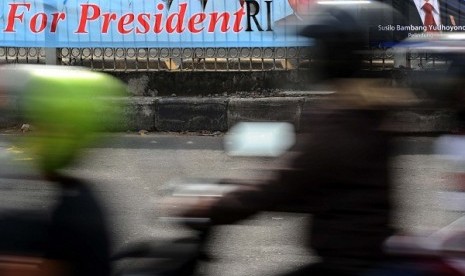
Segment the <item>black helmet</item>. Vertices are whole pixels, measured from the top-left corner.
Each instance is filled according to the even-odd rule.
[[[312,52],[312,63],[313,67],[321,77],[329,78],[348,77],[352,77],[355,73],[361,69],[364,52],[373,44],[377,46],[382,43],[387,43],[395,41],[394,36],[394,32],[384,31],[379,31],[379,26],[383,26],[394,25],[394,22],[398,22],[402,16],[395,9],[388,5],[382,3],[371,1],[317,1],[311,12],[302,19],[297,27],[300,35],[313,39]]]

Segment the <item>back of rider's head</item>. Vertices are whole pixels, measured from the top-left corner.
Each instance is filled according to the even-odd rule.
[[[25,66],[6,66],[1,69],[3,77],[0,81],[14,93],[20,114],[23,120],[32,126],[33,131],[24,136],[24,149],[43,174],[48,175],[56,174],[59,170],[64,168],[76,159],[82,149],[91,144],[102,130],[116,121],[121,111],[118,106],[118,101],[111,101],[112,97],[124,95],[125,87],[120,81],[108,75],[83,69],[53,66],[23,65]]]
[[[352,1],[333,1],[318,1],[305,19],[306,24],[301,28],[301,35],[312,38],[310,72],[312,80],[321,81],[328,81],[336,91],[336,96],[331,98],[333,103],[342,103],[349,108],[355,108],[376,109],[408,104],[412,99],[411,95],[404,95],[406,91],[393,91],[386,86],[381,79],[367,78],[363,71],[363,66],[370,43],[370,29],[382,23],[389,23],[392,18],[387,18],[385,15],[398,16],[398,12],[388,5],[373,1],[358,1],[358,5]]]
[[[312,51],[311,57],[312,61],[311,65],[313,69],[312,72],[318,74],[320,79],[347,78],[352,77],[361,67],[362,57],[361,53],[366,45],[363,26],[361,24],[346,7],[339,7],[335,5],[326,6],[322,5],[315,5],[314,11],[306,17],[306,24],[301,30],[301,35],[312,38],[312,43],[311,47]]]

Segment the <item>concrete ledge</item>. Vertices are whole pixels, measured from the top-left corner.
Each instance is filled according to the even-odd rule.
[[[158,99],[154,97],[135,97],[125,99],[125,104],[123,118],[123,122],[124,131],[128,130],[135,131],[143,130],[152,131],[156,130],[155,124],[156,112],[156,104]]]
[[[16,110],[0,110],[0,129],[11,128],[17,127],[21,127],[22,121]]]
[[[293,123],[297,130],[299,129],[301,116],[305,99],[302,97],[276,97],[274,98],[244,98],[230,99],[228,111],[227,110],[228,124],[229,128],[241,121],[284,121]]]
[[[19,127],[24,123],[19,110],[19,105],[16,97],[9,97],[7,101],[7,105],[0,108],[0,129]]]
[[[210,131],[224,131],[228,129],[227,119],[228,99],[226,98],[160,98],[157,102],[155,110],[156,114],[155,121],[155,128],[159,131],[199,131],[203,130]]]
[[[321,103],[327,97],[296,97],[241,98],[225,97],[213,98],[191,97],[187,98],[175,97],[129,97],[115,100],[114,107],[122,110],[123,122],[117,125],[107,125],[105,131],[137,131],[141,130],[154,131],[172,131],[176,132],[191,131],[226,131],[240,121],[284,121],[292,123],[299,131],[301,124],[301,116],[304,108],[312,108],[313,104]],[[458,125],[453,111],[448,110],[409,108],[391,112],[387,119],[385,129],[393,132],[417,134],[426,133],[444,133],[456,130]],[[23,123],[29,123],[21,119],[17,106],[13,105],[9,110],[0,111],[0,128],[7,128],[14,127],[19,129]],[[103,113],[102,119],[106,118]]]

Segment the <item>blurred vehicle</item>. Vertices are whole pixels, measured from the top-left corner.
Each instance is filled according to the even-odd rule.
[[[319,130],[328,131],[332,140],[325,140],[320,137],[320,150],[307,153],[311,164],[318,164],[311,155],[319,156],[324,164],[338,164],[333,167],[317,166],[316,172],[324,171],[334,182],[346,185],[343,189],[333,183],[324,182],[324,187],[312,187],[320,197],[312,203],[316,221],[320,223],[319,229],[313,229],[320,239],[315,241],[323,253],[339,251],[340,255],[328,255],[334,258],[330,264],[339,265],[342,270],[332,270],[343,274],[325,274],[330,275],[463,275],[461,271],[445,259],[441,248],[431,246],[431,241],[440,235],[428,236],[426,246],[415,236],[389,238],[386,244],[386,256],[382,253],[371,259],[362,259],[368,251],[378,253],[377,246],[392,233],[387,222],[390,210],[387,198],[389,185],[384,178],[384,157],[388,155],[386,133],[379,133],[378,123],[385,110],[393,107],[395,101],[404,105],[404,99],[395,94],[388,94],[396,90],[372,86],[373,80],[352,78],[360,63],[360,53],[366,44],[366,28],[384,19],[380,14],[392,14],[389,7],[364,1],[318,1],[320,6],[311,11],[307,22],[299,27],[304,35],[314,38],[319,52],[325,54],[315,57],[314,67],[323,79],[347,78],[338,82],[341,96],[336,99],[341,101],[329,104],[346,104],[339,111],[343,110],[336,119],[340,125],[324,124],[332,121],[321,120]],[[153,247],[143,243],[127,250],[117,257],[123,259],[138,258],[151,259],[153,266],[146,267],[146,275],[190,275],[194,270],[192,264],[203,260],[205,238],[211,217],[189,216],[189,212],[169,219],[201,230],[201,239],[174,241],[174,245],[187,242],[190,247],[178,250],[173,256],[168,248],[176,248],[163,243]],[[171,194],[172,205],[192,202],[199,209],[208,208],[208,199],[220,199],[230,193],[240,189],[254,188],[251,182],[230,180],[191,181],[174,188]],[[287,143],[275,143],[276,139],[269,138],[267,132],[256,126],[250,128],[239,126],[233,130],[243,130],[252,136],[248,138],[230,136],[226,139],[228,143],[241,142],[237,145],[227,144],[226,148],[236,155],[242,151],[245,155],[266,154],[276,156],[288,149]],[[449,68],[450,80],[444,88],[448,91],[438,97],[455,94],[462,71],[462,56],[451,53],[455,60]],[[274,211],[308,212],[305,205],[284,208],[272,206]],[[171,260],[178,264],[168,266],[179,270],[165,272],[155,261]],[[373,20],[367,25],[366,17],[356,18],[361,6],[355,6],[354,2],[364,6]],[[287,196],[285,189],[276,189],[273,199]],[[268,141],[281,147],[274,152],[265,145]],[[332,127],[344,129],[339,140],[334,138],[336,133]],[[341,146],[335,143],[328,145],[328,141],[344,143],[344,139],[357,141]],[[443,78],[429,78],[430,83],[439,84]],[[180,273],[187,263],[189,268],[187,274]],[[437,104],[451,104],[449,96],[446,102],[436,101]],[[248,213],[249,209],[245,207],[238,212]],[[361,245],[363,238],[367,238],[366,247]],[[351,259],[344,255],[352,253],[356,256]],[[342,19],[347,19],[347,24],[340,25]],[[400,47],[414,44],[407,41]],[[332,154],[330,158],[324,159],[328,152]],[[431,91],[436,86],[426,85]],[[222,212],[216,212],[216,219]],[[334,171],[326,172],[332,167]],[[337,159],[348,159],[344,162]],[[291,179],[298,182],[297,177]],[[375,156],[369,155],[376,151]]]
[[[435,197],[439,210],[444,217],[459,216],[454,221],[443,227],[428,233],[413,233],[394,235],[386,243],[386,250],[395,256],[402,256],[426,265],[434,265],[441,273],[437,272],[431,275],[465,275],[465,226],[465,218],[459,214],[465,211],[464,194],[465,178],[463,177],[465,156],[464,152],[465,144],[464,128],[465,124],[465,35],[457,33],[439,33],[434,35],[408,38],[396,46],[397,50],[405,52],[414,51],[414,52],[440,56],[444,63],[439,69],[422,70],[415,73],[412,77],[412,87],[417,90],[423,95],[424,105],[429,108],[446,109],[455,113],[455,120],[450,124],[454,126],[452,133],[440,134],[435,144],[435,153],[444,161],[451,165],[445,177],[448,181],[445,189],[437,192]]]
[[[0,154],[0,183],[2,187],[2,212],[0,216],[0,275],[32,275],[36,276],[49,275],[110,275],[109,248],[109,236],[107,232],[104,213],[97,198],[86,182],[64,171],[80,156],[84,148],[98,141],[100,132],[113,123],[119,122],[120,109],[117,103],[112,103],[111,98],[123,96],[126,87],[118,80],[108,75],[78,68],[30,65],[9,65],[0,67],[0,89],[8,94],[8,112],[16,112],[30,127],[23,127],[25,133],[10,136],[11,144],[4,154]],[[33,190],[19,198],[15,192],[31,185],[41,185],[41,191]]]
[[[119,276],[137,275],[146,276],[183,276],[198,275],[200,264],[206,262],[214,262],[215,258],[209,254],[208,249],[209,235],[213,227],[209,218],[188,217],[162,213],[156,222],[172,224],[193,230],[189,236],[171,240],[164,240],[158,239],[133,242],[121,248],[112,257],[116,268],[115,274]],[[233,127],[224,138],[224,146],[226,154],[236,157],[254,157],[275,158],[281,156],[295,144],[295,134],[293,126],[289,123],[275,122],[242,122]],[[195,201],[201,198],[220,198],[229,192],[236,190],[241,187],[248,186],[253,187],[254,182],[249,180],[227,179],[210,179],[186,178],[171,182],[167,185],[165,198],[162,204],[168,204],[169,200],[186,202]]]
[[[384,261],[385,255],[382,249],[383,241],[393,232],[389,221],[391,209],[389,198],[390,183],[388,173],[389,137],[380,127],[387,110],[392,107],[395,101],[400,102],[397,94],[389,95],[392,90],[374,86],[372,80],[355,78],[362,64],[362,53],[367,46],[368,25],[358,13],[362,10],[376,19],[375,11],[393,11],[388,6],[368,1],[318,1],[301,26],[282,26],[297,29],[302,35],[314,39],[314,53],[312,66],[315,79],[327,82],[336,88],[336,96],[325,104],[302,114],[302,133],[299,149],[286,167],[276,171],[276,177],[268,181],[249,182],[221,181],[205,185],[189,186],[165,200],[163,204],[181,217],[190,220],[206,220],[215,225],[235,223],[261,211],[291,211],[312,214],[312,220],[305,232],[308,239],[308,248],[320,257],[320,261],[303,266],[295,275],[357,275]],[[230,142],[241,142],[238,146],[227,145],[235,155],[241,151],[251,155],[257,147],[275,157],[290,147],[285,135],[278,139],[269,138],[267,130],[262,130],[257,126],[249,128],[240,126],[232,130],[243,130],[251,135],[251,139],[229,139]],[[271,143],[282,148],[277,151],[267,150],[266,143]]]

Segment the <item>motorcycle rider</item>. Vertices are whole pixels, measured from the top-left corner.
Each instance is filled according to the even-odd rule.
[[[390,219],[393,210],[390,197],[391,181],[389,176],[390,134],[384,130],[386,114],[394,105],[403,104],[411,97],[406,91],[379,86],[379,80],[356,78],[363,62],[360,51],[364,50],[365,44],[362,27],[342,7],[334,9],[318,17],[318,24],[307,26],[302,32],[314,39],[312,67],[319,77],[336,88],[337,93],[334,98],[304,113],[301,121],[302,133],[299,137],[298,157],[294,157],[287,168],[279,170],[275,179],[234,191],[219,199],[202,197],[194,203],[173,199],[166,200],[165,207],[169,210],[176,205],[173,211],[187,217],[208,217],[213,224],[231,224],[247,218],[261,211],[276,210],[278,206],[299,204],[312,215],[308,230],[309,246],[322,260],[317,263],[311,264],[288,275],[359,275],[386,261],[387,257],[383,251],[383,243],[393,232]],[[324,16],[332,17],[326,22],[322,20]]]
[[[3,206],[16,212],[0,212],[0,275],[94,275],[103,276],[111,274],[109,258],[109,238],[103,210],[98,199],[87,182],[63,172],[79,155],[83,148],[94,142],[105,125],[114,122],[117,117],[117,105],[110,106],[107,96],[121,96],[126,89],[118,80],[104,74],[78,69],[48,66],[7,66],[0,68],[0,89],[9,93],[8,104],[17,104],[21,118],[27,121],[33,128],[30,132],[14,138],[14,143],[1,156],[0,183],[3,190],[2,203],[9,202],[9,196],[16,195],[15,191],[27,187],[43,187],[40,191],[33,189],[22,198],[24,207],[18,205],[19,201],[13,202],[12,206]],[[26,208],[18,212],[17,208]]]

